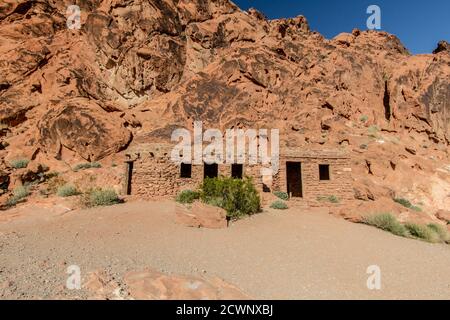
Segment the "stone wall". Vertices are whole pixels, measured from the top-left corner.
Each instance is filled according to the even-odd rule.
[[[334,196],[338,198],[340,202],[348,201],[353,199],[353,194],[351,173],[351,169],[349,159],[343,158],[284,158],[280,163],[280,168],[279,172],[274,178],[274,190],[279,191],[287,192],[286,162],[301,162],[301,168],[303,199],[312,205],[320,205],[329,202],[326,198]],[[319,164],[325,164],[329,165],[330,176],[330,180],[321,181],[319,177]]]
[[[306,155],[299,155],[288,154],[280,158],[280,167],[271,184],[266,186],[272,191],[287,191],[286,162],[301,162],[301,169],[303,197],[301,199],[314,206],[329,205],[328,199],[333,196],[339,199],[340,203],[353,199],[350,159],[343,156],[330,153],[310,153]],[[195,190],[200,186],[203,180],[203,165],[192,165],[192,178],[180,178],[180,166],[171,161],[169,152],[162,149],[151,150],[147,149],[136,154],[135,158],[128,160],[132,163],[131,184],[131,194],[140,198],[149,199],[174,198],[180,191],[188,189]],[[260,165],[243,165],[243,175],[252,177],[258,191],[263,192],[264,188]],[[321,181],[319,177],[319,164],[329,164],[330,180]],[[218,174],[227,177],[231,176],[231,165],[227,164],[218,165]],[[128,189],[124,185],[124,190]]]

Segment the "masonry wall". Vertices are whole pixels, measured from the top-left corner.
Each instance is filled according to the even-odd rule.
[[[203,178],[203,167],[199,166],[192,166],[192,179],[180,178],[180,167],[171,161],[166,157],[158,157],[146,156],[133,161],[133,168],[131,176],[131,195],[138,196],[144,199],[173,198],[182,190],[189,189],[196,189],[200,184]]]
[[[303,199],[312,205],[324,205],[324,198],[332,196],[338,197],[341,203],[353,198],[351,174],[349,159],[341,158],[281,158],[280,163],[280,171],[274,176],[272,184],[268,186],[271,192],[276,191],[287,192],[286,162],[301,162]],[[203,180],[203,165],[192,165],[192,178],[180,178],[180,166],[172,162],[168,156],[157,156],[148,155],[139,158],[133,162],[133,168],[131,178],[131,194],[145,199],[173,198],[181,191],[187,189],[195,190],[200,186]],[[261,176],[261,166],[257,165],[252,166],[243,165],[243,175],[252,177],[258,191],[263,192],[263,180]],[[328,164],[330,168],[330,181],[320,181],[319,174],[319,164]],[[225,164],[217,166],[219,175],[231,177],[231,165]]]
[[[338,198],[341,203],[353,199],[353,194],[350,163],[349,159],[343,158],[284,158],[280,163],[280,169],[278,174],[274,177],[273,190],[287,192],[286,162],[301,162],[301,168],[303,199],[312,205],[322,205],[328,201],[324,199],[334,196]],[[330,176],[330,180],[320,181],[319,166],[322,164],[329,165]]]

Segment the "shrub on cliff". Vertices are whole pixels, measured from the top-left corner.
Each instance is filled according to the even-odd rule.
[[[9,206],[13,206],[25,199],[30,193],[29,189],[27,187],[23,186],[19,186],[13,190],[13,193],[11,197],[6,201],[6,205]]]
[[[27,167],[30,161],[31,160],[29,160],[25,158],[19,158],[21,159],[16,159],[11,161],[10,163],[11,167],[16,169],[25,168]]]
[[[101,168],[101,164],[97,162],[90,162],[86,163],[81,163],[76,165],[73,170],[76,171],[88,169],[93,168]]]
[[[447,230],[446,228],[441,225],[435,223],[431,223],[427,225],[427,227],[435,232],[439,237],[442,242],[450,242],[450,234]]]
[[[439,242],[440,240],[439,235],[431,228],[425,225],[421,225],[413,223],[406,223],[405,226],[406,228],[409,232],[411,236],[420,239],[430,242]]]
[[[58,196],[63,197],[68,197],[73,196],[79,194],[78,190],[77,189],[74,185],[70,184],[66,184],[58,188],[57,193]]]
[[[419,207],[412,204],[409,200],[402,198],[395,198],[394,201],[405,207],[418,212],[422,211],[423,210]]]
[[[362,218],[364,223],[378,228],[392,233],[396,235],[404,237],[408,235],[408,231],[392,214],[388,213],[378,213],[380,214],[369,215]]]

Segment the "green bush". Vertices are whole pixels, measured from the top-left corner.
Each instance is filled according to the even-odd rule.
[[[288,207],[286,203],[282,201],[278,200],[274,202],[273,202],[270,207],[273,209],[280,210],[284,210],[288,209]]]
[[[8,198],[6,202],[6,205],[9,207],[15,206],[20,200],[21,199],[17,199],[17,198],[13,196],[9,198]]]
[[[189,190],[183,190],[177,195],[176,200],[178,202],[184,204],[190,204],[199,199],[200,197],[200,193],[195,191]]]
[[[93,189],[85,193],[81,200],[83,204],[87,207],[108,206],[120,203],[120,200],[116,192],[112,189],[104,189],[99,188]]]
[[[74,185],[70,184],[66,184],[58,188],[57,193],[58,196],[63,197],[68,197],[78,195],[79,193],[77,189]]]
[[[13,195],[18,198],[24,198],[28,196],[30,194],[29,189],[23,186],[18,186],[20,187],[16,187],[13,191]]]
[[[333,195],[329,195],[331,196],[321,196],[317,197],[317,200],[323,202],[338,203],[340,202],[340,200],[337,196]]]
[[[413,210],[419,212],[423,211],[422,210],[421,208],[412,204],[409,200],[402,198],[395,198],[394,201],[405,207]]]
[[[11,167],[16,168],[14,169],[26,168],[30,162],[31,161],[25,158],[19,158],[21,159],[16,159],[11,161],[10,163]]]
[[[392,233],[399,236],[407,236],[408,234],[407,229],[400,223],[397,220],[392,214],[388,213],[378,213],[380,214],[369,215],[362,218],[364,223],[378,228]]]
[[[215,198],[208,198],[206,203],[210,205],[222,208],[224,205],[224,201],[222,197],[219,197]]]
[[[409,232],[411,236],[430,242],[438,242],[440,239],[438,234],[432,229],[425,225],[421,225],[413,223],[406,223],[405,226],[406,228]]]
[[[219,178],[206,178],[201,187],[200,196],[202,201],[206,203],[216,205],[226,210],[228,217],[235,219],[260,212],[261,208],[259,195],[250,178],[242,179],[237,179],[223,177]]]
[[[435,232],[439,237],[442,242],[446,242],[450,241],[450,235],[446,228],[441,225],[435,223],[431,223],[427,225],[427,227]]]
[[[367,115],[363,115],[360,117],[360,121],[363,122],[367,122],[369,118]]]
[[[400,224],[392,214],[388,213],[382,213],[378,214],[363,217],[363,223],[373,226],[400,236],[418,238],[432,243],[441,242],[450,242],[450,235],[444,227],[440,225],[432,223],[425,225],[421,225],[413,223]]]
[[[97,162],[91,162],[87,163],[81,163],[76,165],[73,170],[76,171],[88,169],[93,168],[101,168],[101,164]]]
[[[277,191],[275,192],[274,193],[275,197],[276,196],[282,200],[286,201],[289,200],[289,195],[285,192]]]
[[[373,139],[378,139],[380,138],[379,133],[380,130],[378,126],[374,125],[373,125],[368,128],[368,136]]]
[[[23,186],[19,186],[13,190],[13,194],[6,202],[7,206],[13,206],[15,205],[24,199],[29,196],[30,193],[28,188]]]

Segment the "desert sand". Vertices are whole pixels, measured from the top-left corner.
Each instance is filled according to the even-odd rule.
[[[83,299],[92,297],[86,289],[69,291],[65,286],[67,277],[66,270],[69,265],[79,265],[84,283],[95,272],[100,270],[120,284],[126,272],[142,271],[148,268],[169,275],[176,275],[217,277],[238,288],[251,299],[450,299],[450,245],[434,244],[398,237],[371,227],[345,221],[328,214],[326,209],[308,210],[294,207],[284,212],[270,210],[231,224],[228,229],[212,230],[185,227],[174,222],[175,203],[170,201],[158,202],[132,202],[111,207],[68,211],[34,207],[9,210],[2,213],[4,218],[0,224],[0,299],[55,299],[63,298]],[[369,265],[378,265],[381,269],[381,290],[368,290],[366,283],[369,276],[366,272]]]

